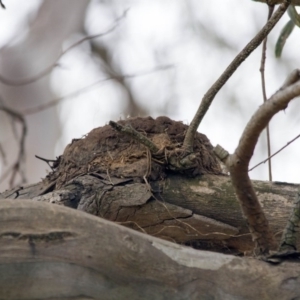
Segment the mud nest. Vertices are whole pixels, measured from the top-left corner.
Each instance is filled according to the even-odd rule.
[[[56,181],[56,189],[61,187],[70,180],[78,176],[90,173],[95,173],[122,178],[131,178],[136,181],[140,181],[146,178],[151,181],[158,180],[165,178],[169,172],[176,172],[169,163],[168,157],[177,153],[182,145],[188,126],[180,122],[172,120],[166,117],[158,117],[156,120],[150,117],[144,118],[138,117],[119,121],[116,123],[125,126],[129,126],[145,136],[155,144],[160,151],[156,154],[151,153],[148,148],[128,135],[117,131],[108,125],[94,129],[81,139],[74,139],[65,149],[63,155],[59,157],[54,165],[53,172],[48,175],[46,180],[50,182]],[[194,176],[202,174],[221,174],[220,164],[212,152],[213,148],[205,134],[197,133],[195,137],[194,148],[194,163],[192,167],[186,169],[176,170],[189,176]]]

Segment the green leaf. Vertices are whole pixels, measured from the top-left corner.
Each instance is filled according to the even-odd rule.
[[[299,27],[300,27],[300,16],[297,11],[293,5],[289,5],[288,10],[288,14],[290,18],[294,23],[296,25]]]
[[[288,37],[289,37],[293,30],[295,26],[295,23],[293,19],[291,17],[291,20],[289,20],[282,30],[277,41],[275,48],[275,55],[277,58],[281,57],[281,54],[284,46]]]

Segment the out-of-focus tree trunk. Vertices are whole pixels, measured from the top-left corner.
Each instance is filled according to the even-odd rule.
[[[56,58],[60,54],[64,40],[73,33],[82,32],[86,9],[90,0],[65,0],[63,1],[44,1],[41,6],[25,40],[19,43],[3,47],[0,52],[0,73],[5,77],[14,80],[20,80],[33,76],[55,62]],[[26,142],[26,170],[27,180],[30,182],[36,181],[45,174],[45,164],[38,161],[34,156],[35,154],[49,158],[53,158],[56,142],[60,133],[60,126],[56,107],[28,116],[26,119],[28,127],[28,134]],[[49,80],[50,76],[48,75],[37,81],[28,85],[22,86],[10,86],[0,83],[0,93],[7,106],[15,110],[21,110],[32,107],[38,104],[46,103],[53,98],[49,85]],[[16,159],[18,150],[7,119],[2,117],[0,122],[1,126],[2,145],[6,154],[8,163]],[[7,181],[0,185],[1,190],[7,187]]]

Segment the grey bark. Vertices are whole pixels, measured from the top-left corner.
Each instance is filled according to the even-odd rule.
[[[170,176],[163,181],[151,183],[151,187],[145,183],[134,182],[129,179],[120,179],[101,174],[91,174],[78,177],[70,181],[60,189],[52,191],[52,186],[45,186],[43,182],[20,189],[11,190],[0,194],[0,198],[21,199],[32,199],[36,201],[54,203],[78,209],[148,234],[178,243],[191,243],[196,247],[229,253],[247,253],[253,249],[253,243],[230,181],[229,176],[205,175],[194,178],[188,178],[178,175]],[[257,192],[259,200],[269,221],[271,229],[278,244],[282,232],[289,216],[297,190],[297,185],[257,181],[253,181],[254,187]]]
[[[21,200],[1,200],[0,216],[3,226],[0,227],[0,299],[148,299],[290,299],[298,299],[300,292],[299,276],[300,264],[293,262],[285,262],[278,266],[273,266],[268,263],[249,258],[242,258],[211,252],[199,251],[143,234],[82,212],[57,205]]]

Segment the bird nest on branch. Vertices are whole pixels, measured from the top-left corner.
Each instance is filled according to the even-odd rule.
[[[80,175],[97,173],[102,174],[107,174],[108,177],[130,178],[139,183],[145,179],[152,181],[160,180],[165,178],[169,172],[179,172],[189,176],[194,176],[204,174],[220,174],[221,171],[219,163],[212,151],[213,148],[205,134],[197,133],[195,137],[194,152],[190,154],[186,154],[181,148],[184,138],[188,126],[180,122],[172,120],[166,117],[158,117],[156,120],[150,117],[144,118],[139,117],[125,120],[121,120],[116,123],[112,122],[108,125],[94,129],[84,137],[80,139],[75,139],[66,147],[62,156],[60,156],[54,164],[53,172],[49,174],[45,180],[48,182],[56,181],[56,188],[60,188],[68,181]]]

